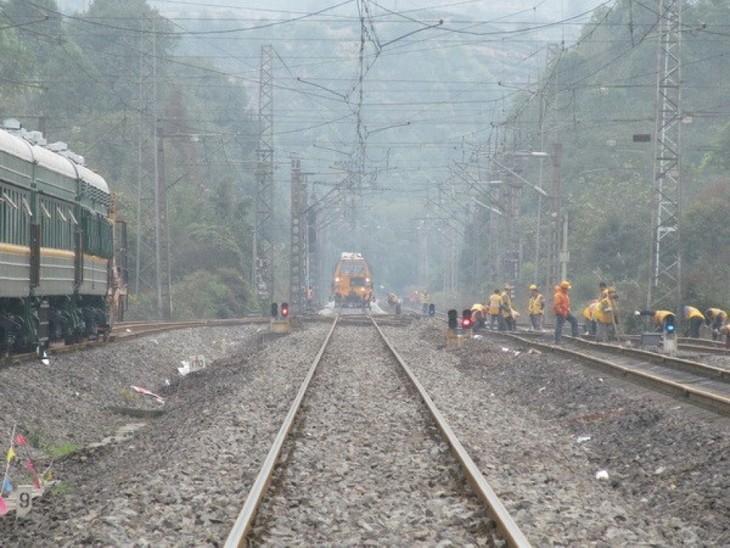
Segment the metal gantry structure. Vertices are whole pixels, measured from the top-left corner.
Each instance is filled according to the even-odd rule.
[[[303,313],[305,308],[305,297],[308,281],[307,265],[308,261],[308,250],[307,239],[309,232],[309,227],[307,211],[308,195],[306,181],[301,169],[301,160],[295,155],[291,155],[291,211],[290,234],[290,268],[289,299],[290,309],[295,313]]]
[[[274,192],[274,99],[273,95],[274,81],[273,65],[274,53],[272,45],[263,45],[261,51],[259,90],[258,130],[258,139],[256,163],[256,201],[253,237],[252,285],[262,303],[271,303],[274,295],[274,246],[273,242]]]
[[[652,218],[651,265],[650,281],[647,296],[647,306],[652,309],[659,307],[674,307],[681,304],[680,218],[681,196],[681,60],[680,56],[681,42],[681,0],[659,0],[660,38],[659,42],[655,140],[653,204]]]

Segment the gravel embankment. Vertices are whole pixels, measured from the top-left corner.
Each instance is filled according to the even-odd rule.
[[[129,424],[144,424],[130,439],[80,451],[52,462],[58,485],[35,502],[29,517],[0,516],[0,537],[4,546],[76,546],[80,545],[191,546],[220,545],[226,537],[295,394],[328,329],[327,323],[312,323],[283,338],[267,339],[253,327],[189,329],[51,358],[51,364],[30,363],[0,370],[4,408],[0,416],[0,438],[8,441],[13,427],[46,450],[67,444],[90,446]],[[485,338],[458,349],[444,349],[442,322],[425,318],[401,328],[386,327],[386,332],[426,386],[479,466],[534,545],[730,545],[730,418],[722,418],[548,354],[502,351],[504,343]],[[209,358],[209,368],[180,378],[180,361],[199,353]],[[157,418],[128,417],[112,410],[115,406],[165,412]],[[380,416],[383,404],[361,398],[362,418]],[[130,391],[130,385],[142,386],[163,396],[164,405]],[[348,464],[345,454],[337,461],[335,452],[325,471]],[[37,447],[30,454],[40,467],[49,461]],[[434,544],[430,536],[426,540],[404,539],[402,544]],[[363,520],[353,538],[376,525]],[[601,469],[609,475],[606,481],[595,479]],[[393,481],[393,494],[407,487]],[[19,448],[19,464],[28,453]]]
[[[386,329],[416,372],[529,539],[536,545],[578,545],[607,543],[611,545],[730,545],[730,420],[551,355],[531,353],[488,335],[457,349],[433,353],[444,341],[442,324],[436,321],[423,321],[406,329]],[[606,471],[608,480],[595,479],[599,471]]]
[[[252,327],[191,329],[108,346],[54,359],[45,372],[40,364],[27,364],[1,372],[4,386],[12,382],[17,388],[14,419],[20,431],[26,432],[25,423],[47,425],[43,439],[50,444],[95,442],[114,433],[120,425],[141,421],[103,410],[111,403],[144,408],[154,405],[126,393],[130,384],[142,385],[165,398],[165,415],[149,421],[131,440],[81,451],[54,464],[55,477],[63,482],[37,502],[27,518],[0,517],[0,536],[5,546],[75,546],[86,544],[105,546],[191,546],[218,545],[224,541],[309,365],[324,337],[326,326],[317,325],[280,340],[266,340]],[[181,378],[177,371],[181,360],[195,354],[221,358],[206,369]],[[4,418],[3,429],[13,428],[11,422]],[[22,393],[32,405],[23,405]]]

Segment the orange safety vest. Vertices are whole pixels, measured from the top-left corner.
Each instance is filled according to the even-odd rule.
[[[560,289],[554,293],[554,297],[553,310],[555,315],[566,316],[570,313],[570,299],[567,291]]]

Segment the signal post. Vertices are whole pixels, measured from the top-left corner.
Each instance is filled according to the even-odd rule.
[[[649,332],[641,334],[641,344],[643,347],[654,348],[661,346],[663,351],[671,356],[677,356],[676,318],[675,314],[670,311],[643,310],[634,312],[636,316],[644,316],[652,317],[655,325],[661,325],[661,333],[657,332]]]
[[[448,323],[445,333],[446,345],[458,347],[463,345],[468,339],[472,338],[472,328],[473,324],[471,314],[471,310],[465,309],[462,313],[462,318],[460,322],[458,318],[458,312],[454,309],[447,311]]]
[[[673,357],[677,355],[677,343],[676,332],[675,317],[673,314],[669,314],[664,318],[663,327],[663,350],[669,355]]]
[[[291,325],[289,313],[289,303],[283,302],[280,307],[277,303],[271,303],[271,310],[270,332],[282,334],[289,333],[291,329]]]

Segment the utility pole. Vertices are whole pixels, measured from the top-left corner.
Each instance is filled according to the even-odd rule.
[[[267,306],[273,300],[274,276],[273,214],[274,206],[274,149],[273,126],[273,46],[264,44],[261,49],[259,90],[258,133],[256,172],[256,201],[253,237],[252,285],[261,301]]]
[[[652,214],[651,269],[647,300],[647,308],[668,307],[672,309],[681,304],[680,217],[681,189],[681,71],[680,53],[681,39],[681,0],[659,0],[660,38],[659,42],[655,140],[654,177],[654,193]]]
[[[321,270],[319,257],[321,253],[318,231],[318,209],[313,206],[316,202],[313,196],[311,205],[306,208],[306,241],[307,257],[305,269],[306,275],[307,308],[309,309],[314,303],[310,298],[317,302],[321,293],[313,291],[319,286],[320,274]]]
[[[561,233],[563,229],[563,220],[561,210],[561,167],[562,143],[553,143],[550,156],[551,160],[551,187],[549,197],[549,207],[550,209],[548,217],[549,228],[548,251],[547,288],[552,288],[559,283],[563,273],[560,266],[562,249],[561,244]]]
[[[166,183],[164,155],[164,134],[163,130],[158,130],[155,157],[156,184],[155,197],[156,214],[155,219],[155,241],[157,304],[157,314],[160,319],[170,319],[172,313],[170,283],[169,246],[167,214]]]
[[[140,19],[139,98],[139,124],[137,174],[137,205],[135,231],[134,274],[134,292],[138,294],[145,290],[151,290],[155,285],[152,280],[153,258],[157,242],[152,241],[152,211],[149,206],[154,201],[153,190],[157,185],[154,156],[157,147],[156,76],[156,39],[154,19],[150,20],[143,17]]]
[[[504,217],[506,224],[504,264],[503,270],[505,281],[515,282],[518,278],[521,267],[521,217],[522,183],[514,177],[509,174],[505,174],[504,185],[502,185],[505,193],[505,205],[504,210],[506,214]]]
[[[488,255],[490,259],[488,264],[489,272],[488,279],[494,283],[499,282],[502,278],[501,258],[503,251],[502,241],[499,233],[500,221],[501,215],[497,214],[493,209],[490,209],[489,218],[489,248]],[[498,185],[489,185],[488,190],[490,199],[489,203],[496,204],[501,208],[500,195],[501,191]]]
[[[429,272],[428,239],[428,228],[426,220],[420,220],[417,229],[419,250],[418,263],[418,273],[417,278],[419,287],[428,287]]]

